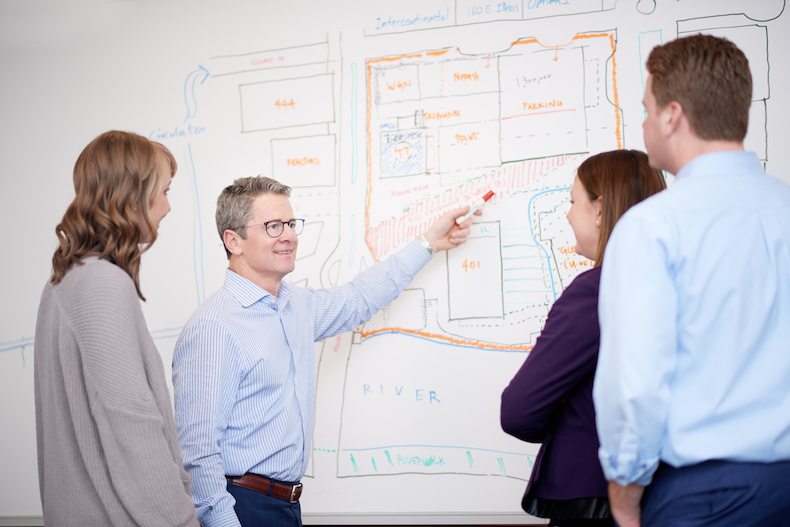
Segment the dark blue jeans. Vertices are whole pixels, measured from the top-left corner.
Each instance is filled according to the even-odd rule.
[[[292,504],[287,501],[228,483],[227,490],[236,499],[235,511],[243,527],[257,527],[261,526],[272,527],[302,527],[301,512],[300,504],[297,502]]]
[[[769,526],[790,525],[790,461],[771,463],[753,463],[722,461],[715,460],[676,469],[661,462],[651,484],[646,490],[642,504],[642,527],[658,527],[662,526],[683,527],[714,526],[718,527]]]

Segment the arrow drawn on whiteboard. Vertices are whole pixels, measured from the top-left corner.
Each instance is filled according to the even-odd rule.
[[[558,59],[558,45],[556,45],[555,48],[555,55],[553,59],[552,60],[556,62]]]
[[[187,112],[187,115],[184,121],[185,123],[191,118],[195,117],[197,110],[197,100],[195,94],[195,87],[198,80],[200,80],[200,84],[203,84],[209,75],[209,71],[202,66],[199,65],[199,69],[194,71],[189,74],[185,82],[184,89],[184,95]]]

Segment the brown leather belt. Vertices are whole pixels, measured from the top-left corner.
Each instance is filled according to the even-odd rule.
[[[242,476],[226,476],[226,480],[233,485],[238,486],[293,503],[297,502],[301,495],[303,487],[301,483],[294,485],[288,485],[267,479],[267,478],[251,473],[247,473]]]

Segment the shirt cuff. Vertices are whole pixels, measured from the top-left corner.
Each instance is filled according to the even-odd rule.
[[[216,513],[204,518],[200,523],[202,527],[242,527],[234,509],[229,510],[217,511]]]
[[[647,486],[651,483],[653,475],[657,469],[660,461],[658,457],[633,464],[626,474],[625,467],[618,467],[615,457],[608,453],[601,447],[599,450],[599,458],[606,481],[613,481],[622,486],[626,486],[633,483],[643,486]]]
[[[412,269],[415,274],[425,266],[432,259],[432,255],[428,252],[417,238],[414,238],[400,250],[398,252],[399,257],[405,261],[410,269]]]

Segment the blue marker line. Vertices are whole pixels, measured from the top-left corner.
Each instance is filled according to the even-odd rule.
[[[195,94],[195,85],[198,79],[202,77],[200,84],[203,84],[210,74],[204,67],[199,65],[199,69],[191,72],[186,78],[184,88],[184,98],[187,111],[187,115],[184,121],[185,124],[190,118],[195,117],[197,109],[197,102]]]
[[[23,352],[28,347],[34,347],[34,337],[28,337],[16,341],[0,342],[0,353],[9,351],[18,350]],[[182,326],[170,328],[148,332],[153,339],[160,339],[173,338],[178,336],[183,328]]]
[[[34,342],[33,336],[28,338],[24,338],[16,341],[12,341],[0,343],[0,352],[10,351],[18,349],[24,351],[25,348],[29,346],[33,346]]]
[[[26,365],[25,348],[29,346],[33,346],[34,342],[33,336],[28,338],[24,338],[17,341],[13,341],[2,343],[0,343],[0,352],[12,351],[18,349],[20,352],[23,364],[23,369]]]
[[[175,338],[179,336],[183,327],[179,328],[175,328],[168,333],[164,333],[157,335],[151,334],[153,340],[159,340]]]
[[[198,304],[201,304],[205,299],[205,281],[204,274],[202,226],[201,221],[199,193],[193,156],[190,142],[187,146],[189,162],[189,169],[191,173],[195,198],[194,221],[196,228],[193,232],[193,258],[194,262],[197,297]],[[200,268],[198,271],[198,258],[200,262]]]
[[[175,332],[180,332],[183,328],[183,326],[177,326],[179,327],[175,327],[164,329],[152,331],[149,332],[152,337],[153,338],[157,338],[158,334]]]
[[[548,268],[550,273],[550,277],[554,299],[556,302],[557,296],[556,289],[554,284],[552,267],[550,257],[546,250],[535,237],[534,228],[531,221],[529,222],[530,228],[530,233],[535,243],[539,245],[541,250],[543,251],[548,263]],[[531,211],[533,202],[535,198],[543,194],[553,192],[570,190],[570,186],[565,188],[555,189],[543,191],[537,194],[530,199],[528,206],[528,211]]]
[[[154,340],[162,339],[175,338],[179,336],[183,326],[178,326],[180,327],[176,327],[159,330],[151,331],[149,333]]]

